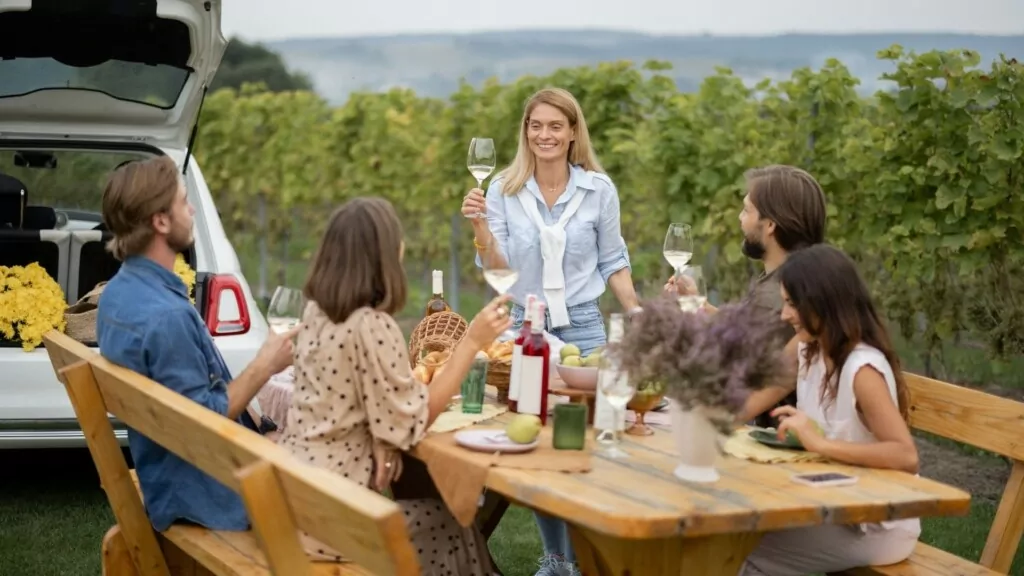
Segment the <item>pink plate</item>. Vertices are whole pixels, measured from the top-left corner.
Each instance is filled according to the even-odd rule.
[[[471,450],[491,453],[496,452],[519,453],[531,451],[539,445],[537,440],[527,444],[516,443],[508,439],[503,429],[470,429],[457,432],[454,437],[457,444]]]

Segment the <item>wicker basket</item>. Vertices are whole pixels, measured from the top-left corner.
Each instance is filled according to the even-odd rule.
[[[511,370],[511,361],[505,360],[492,359],[488,363],[486,379],[486,385],[493,386],[497,389],[497,402],[503,404],[507,404],[509,399],[510,374]]]
[[[445,352],[451,352],[464,336],[468,328],[468,323],[458,314],[451,312],[439,312],[426,317],[416,326],[411,335],[409,346],[410,367],[414,368],[424,355],[434,351]]]
[[[101,282],[85,295],[75,304],[67,308],[64,313],[66,324],[65,332],[69,337],[86,344],[93,344],[97,343],[96,327],[99,298],[107,282]]]

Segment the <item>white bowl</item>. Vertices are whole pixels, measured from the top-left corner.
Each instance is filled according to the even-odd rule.
[[[598,367],[573,367],[561,365],[561,362],[556,362],[555,366],[558,373],[561,378],[569,388],[592,391],[596,390],[598,379]]]

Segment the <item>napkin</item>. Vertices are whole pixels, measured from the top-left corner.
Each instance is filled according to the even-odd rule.
[[[749,433],[753,428],[743,427],[732,434],[725,442],[723,448],[724,452],[734,457],[761,463],[790,463],[813,462],[828,462],[827,458],[818,454],[804,451],[780,449],[762,444],[750,437]]]
[[[541,431],[538,438],[538,447],[530,452],[516,454],[475,452],[459,446],[454,439],[455,433],[431,434],[414,448],[414,456],[425,463],[432,479],[444,501],[457,521],[464,527],[470,526],[475,518],[486,481],[492,467],[500,467],[573,473],[588,472],[591,468],[592,442],[589,438],[585,450],[557,450],[552,447],[552,428],[546,425]],[[494,425],[480,428],[500,428],[499,423]]]
[[[507,411],[507,405],[497,405],[489,403],[484,404],[481,413],[475,414],[463,413],[461,410],[461,402],[455,402],[449,410],[440,414],[435,420],[428,431],[437,434],[458,430],[495,417]]]

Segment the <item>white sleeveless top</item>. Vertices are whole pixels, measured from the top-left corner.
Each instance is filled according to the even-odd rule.
[[[892,368],[882,352],[876,348],[863,344],[857,345],[846,360],[839,375],[837,397],[826,406],[822,405],[821,391],[823,386],[826,367],[821,354],[808,366],[803,353],[807,345],[800,343],[799,348],[799,373],[797,383],[797,408],[819,423],[829,439],[858,443],[877,442],[877,438],[863,423],[857,412],[854,391],[854,378],[861,368],[870,365],[882,374],[887,384],[893,401],[899,403]],[[884,521],[879,524],[860,524],[863,532],[895,528],[920,533],[920,519]]]

